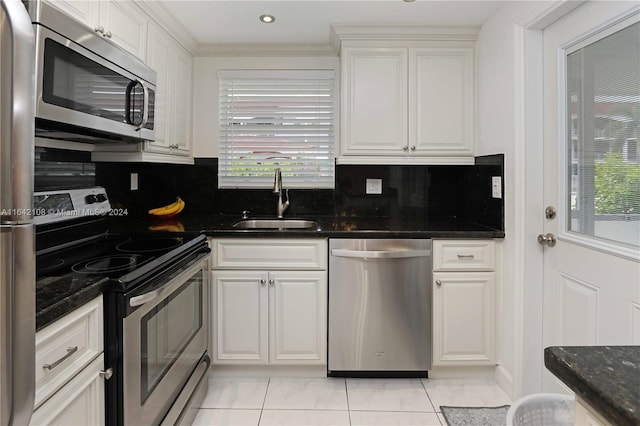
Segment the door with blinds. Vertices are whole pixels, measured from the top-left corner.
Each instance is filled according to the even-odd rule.
[[[223,188],[273,188],[274,170],[280,167],[284,186],[288,188],[334,188],[335,97],[335,79],[333,70],[219,70],[218,74],[220,89],[219,135],[220,147],[218,171],[218,187]]]
[[[638,151],[640,132],[640,17],[638,7],[629,9],[630,3],[586,2],[544,30],[544,201],[546,207],[543,232],[538,238],[544,252],[543,347],[561,345],[640,345],[640,157]],[[543,368],[543,391],[561,391],[566,390],[555,377]]]

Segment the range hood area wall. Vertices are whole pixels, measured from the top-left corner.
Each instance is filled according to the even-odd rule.
[[[427,220],[453,217],[503,231],[504,227],[504,199],[492,197],[492,178],[498,176],[503,180],[504,154],[476,157],[476,165],[451,165],[411,166],[389,165],[336,165],[336,190],[290,190],[291,205],[287,211],[287,216],[358,216],[395,218],[400,221],[404,218]],[[250,210],[251,216],[270,216],[275,214],[275,202],[271,189],[245,190],[217,189],[217,159],[196,159],[194,166],[145,163],[96,163],[96,183],[106,188],[113,206],[127,208],[131,217],[146,217],[148,209],[172,202],[179,195],[186,203],[185,215],[227,215],[240,217],[244,210]],[[365,194],[366,178],[382,180],[382,194]],[[131,173],[137,174],[139,189],[131,191]],[[286,176],[282,182],[286,189]]]

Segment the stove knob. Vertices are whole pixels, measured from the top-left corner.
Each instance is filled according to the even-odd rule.
[[[87,195],[85,198],[85,202],[88,204],[92,204],[97,202],[98,200],[96,195],[92,194],[91,195]]]
[[[107,197],[106,194],[102,193],[99,194],[98,193],[96,197],[98,202],[103,202],[107,201]]]

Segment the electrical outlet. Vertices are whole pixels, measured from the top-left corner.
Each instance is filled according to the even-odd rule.
[[[382,179],[371,179],[367,178],[366,181],[366,194],[382,194]]]
[[[130,176],[130,190],[135,191],[133,190],[138,190],[138,173],[131,173]]]
[[[500,176],[493,176],[492,179],[492,197],[495,198],[502,198],[502,181]]]

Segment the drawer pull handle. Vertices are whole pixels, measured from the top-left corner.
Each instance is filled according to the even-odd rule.
[[[457,255],[458,259],[462,260],[467,259],[474,259],[474,255],[472,254],[470,254],[464,255],[459,254]]]
[[[113,370],[112,368],[108,368],[108,369],[100,371],[99,374],[104,380],[109,380],[113,375]]]
[[[75,347],[69,347],[67,348],[67,352],[63,357],[51,364],[44,364],[42,368],[51,371],[63,362],[70,357],[76,352],[78,351],[78,346],[73,346]]]
[[[442,285],[442,281],[440,280],[436,280],[436,285],[439,287],[443,286]]]

